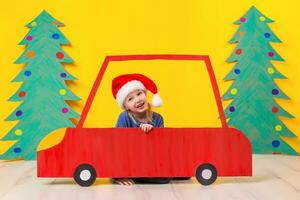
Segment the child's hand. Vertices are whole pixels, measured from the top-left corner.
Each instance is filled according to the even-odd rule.
[[[129,186],[134,185],[134,181],[132,179],[124,178],[116,178],[118,179],[114,179],[114,183],[116,183],[120,185],[125,185]]]
[[[146,133],[150,131],[153,127],[151,124],[142,124],[144,123],[140,124],[141,129],[145,132],[146,132]]]

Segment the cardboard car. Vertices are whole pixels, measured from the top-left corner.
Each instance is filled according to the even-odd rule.
[[[67,128],[63,140],[58,144],[48,149],[42,150],[38,152],[37,161],[38,168],[37,173],[38,177],[73,178],[80,186],[91,186],[97,178],[146,177],[190,177],[195,176],[199,183],[203,185],[210,185],[220,176],[252,176],[252,154],[251,145],[248,139],[241,131],[227,126],[219,92],[212,66],[208,56],[192,55],[125,55],[123,56],[107,56],[104,61],[91,91],[76,128]],[[218,128],[213,127],[185,128],[155,128],[148,134],[142,134],[141,128],[84,128],[83,125],[107,67],[109,62],[135,60],[156,60],[154,59],[167,60],[199,60],[205,62],[209,76],[217,106],[222,127]]]

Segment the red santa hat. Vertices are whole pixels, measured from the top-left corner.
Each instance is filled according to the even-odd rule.
[[[158,107],[162,105],[162,101],[158,93],[156,84],[149,78],[141,74],[126,74],[115,77],[112,82],[112,92],[114,97],[121,108],[124,109],[124,105],[123,104],[126,97],[129,93],[133,91],[138,89],[147,90],[151,91],[153,93],[152,104],[154,107]]]

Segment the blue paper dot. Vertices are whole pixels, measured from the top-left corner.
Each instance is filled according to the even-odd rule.
[[[17,147],[18,148],[14,148],[14,151],[15,153],[19,153],[23,150],[21,148]]]
[[[264,34],[265,38],[270,38],[271,34],[270,33],[266,33]]]
[[[280,146],[280,141],[276,140],[275,140],[273,141],[272,142],[272,146],[276,148]]]
[[[25,71],[24,75],[25,73],[25,76],[31,76],[31,71]]]
[[[60,37],[58,33],[54,33],[52,36],[53,39],[59,39],[59,37]]]
[[[236,74],[240,74],[240,68],[239,70],[238,68],[234,70],[235,75]]]

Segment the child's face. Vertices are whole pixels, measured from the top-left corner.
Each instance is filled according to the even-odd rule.
[[[133,91],[127,95],[124,102],[124,106],[126,110],[129,110],[134,113],[142,113],[146,111],[147,109],[148,103],[146,93],[144,90],[139,89]]]

